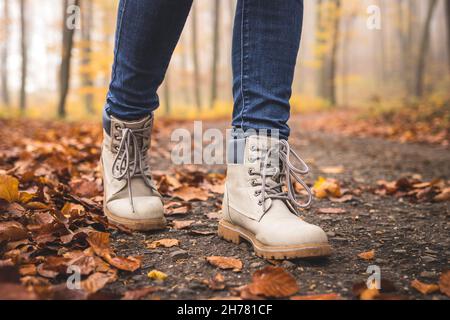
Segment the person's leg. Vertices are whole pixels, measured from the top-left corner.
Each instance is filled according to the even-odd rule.
[[[287,139],[289,135],[289,129],[287,122],[289,118],[290,108],[289,100],[291,96],[291,89],[302,29],[303,11],[303,0],[238,0],[234,27],[232,57],[234,106],[232,126],[242,130],[278,129],[281,138]]]
[[[308,168],[304,161],[291,149],[287,141],[289,134],[288,122],[290,110],[289,102],[302,25],[303,7],[303,0],[238,0],[238,4],[234,29],[233,49],[234,97],[235,101],[232,124],[235,130],[229,145],[227,177],[223,202],[222,219],[219,223],[218,234],[223,238],[238,244],[241,239],[250,240],[257,255],[270,259],[282,259],[329,255],[331,251],[326,234],[321,228],[307,223],[299,218],[302,209],[308,207],[312,199],[311,191],[300,177],[308,172]],[[296,195],[296,185],[302,185],[308,196],[306,202],[301,202]]]
[[[152,113],[159,105],[157,90],[163,80],[173,52],[178,41],[191,7],[193,0],[120,0],[116,34],[114,62],[106,109],[109,114],[124,120],[131,120],[140,119]]]
[[[103,116],[104,136],[101,159],[104,187],[104,213],[112,223],[123,225],[134,230],[151,230],[165,227],[163,204],[152,179],[148,156],[150,145],[153,122],[153,112],[159,105],[157,90],[164,78],[170,60],[181,33],[192,4],[192,0],[120,0],[115,47],[115,55],[111,83]]]

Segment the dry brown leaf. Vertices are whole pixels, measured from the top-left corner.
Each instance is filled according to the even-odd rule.
[[[291,274],[281,267],[268,266],[263,269],[257,271],[253,274],[252,283],[246,286],[247,290],[253,295],[274,298],[285,298],[293,295],[299,291],[299,287],[295,279]]]
[[[332,197],[328,198],[333,202],[338,203],[343,203],[352,201],[354,197],[352,196],[354,195],[345,195],[340,198],[336,198]]]
[[[447,271],[442,273],[439,280],[439,284],[440,290],[441,292],[449,297],[450,297],[450,270]]]
[[[412,287],[421,293],[425,295],[426,295],[439,291],[439,286],[436,284],[426,284],[416,279],[411,282],[411,287]]]
[[[211,257],[206,257],[206,260],[212,265],[219,268],[224,270],[233,269],[233,271],[238,272],[242,270],[243,264],[241,260],[235,258],[219,256],[209,256]]]
[[[28,236],[27,230],[25,229],[21,223],[14,221],[10,221],[8,222],[4,222],[0,223],[0,242],[5,241],[16,241],[24,239],[26,239]]]
[[[319,214],[344,214],[348,212],[344,209],[340,208],[321,208],[316,212]]]
[[[98,232],[93,232],[88,235],[87,240],[96,254],[104,259],[110,264],[119,269],[127,271],[133,272],[140,268],[142,260],[140,257],[123,257],[115,256],[111,251],[109,246],[110,242],[108,233]]]
[[[208,287],[212,290],[221,290],[225,289],[226,285],[225,283],[225,279],[223,275],[219,273],[218,272],[215,276],[210,279],[206,280],[203,281],[204,284],[208,285]]]
[[[95,181],[91,181],[84,179],[78,179],[70,182],[70,186],[73,192],[77,195],[81,197],[91,198],[96,196],[100,194],[101,191]]]
[[[342,300],[342,298],[339,294],[333,293],[329,293],[331,294],[312,295],[302,296],[294,296],[289,299],[293,300]]]
[[[450,201],[450,188],[445,188],[442,192],[434,197],[434,201],[439,202],[441,202]]]
[[[372,250],[358,254],[358,257],[364,260],[370,260],[374,259],[375,255],[375,250]]]
[[[117,276],[115,272],[104,273],[96,272],[90,276],[85,280],[81,282],[81,286],[83,290],[90,294],[96,293],[96,292],[100,290],[107,284],[113,282],[117,279]]]
[[[185,229],[190,227],[196,221],[192,220],[175,220],[174,219],[173,224],[174,229],[179,230]]]
[[[10,203],[14,202],[19,200],[19,183],[18,179],[8,175],[0,175],[0,199],[2,199]]]
[[[201,188],[187,186],[183,186],[173,191],[172,196],[180,199],[184,201],[191,201],[195,200],[204,201],[208,200],[209,196],[209,192],[208,191]]]
[[[150,294],[160,290],[162,289],[159,287],[151,286],[147,286],[149,287],[145,287],[137,289],[126,291],[121,300],[139,300],[144,298]]]
[[[175,246],[179,246],[180,242],[178,239],[162,239],[154,241],[147,245],[147,248],[152,249],[156,249],[154,248],[161,247],[170,248]]]

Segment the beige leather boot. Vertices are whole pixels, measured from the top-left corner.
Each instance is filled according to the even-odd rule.
[[[144,231],[164,228],[166,224],[161,197],[157,191],[151,177],[148,154],[154,117],[150,116],[137,121],[121,121],[111,116],[111,125],[110,136],[105,130],[102,150],[101,161],[104,183],[104,213],[112,223],[119,224],[131,229]]]
[[[331,249],[324,231],[319,227],[307,223],[298,217],[300,208],[308,207],[312,198],[309,188],[299,176],[307,173],[309,169],[304,162],[290,147],[287,141],[268,137],[254,135],[246,138],[243,164],[228,164],[227,178],[223,203],[223,216],[218,229],[219,236],[235,243],[239,243],[241,239],[245,239],[252,244],[256,254],[267,259],[283,259],[325,256],[330,255]],[[294,188],[294,182],[300,183],[308,193],[308,199],[306,203],[299,203]],[[291,161],[291,155],[303,168],[299,169],[295,167]]]

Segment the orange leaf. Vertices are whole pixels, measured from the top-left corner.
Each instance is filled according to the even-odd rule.
[[[415,289],[421,293],[425,295],[433,293],[437,291],[439,291],[439,286],[435,284],[426,284],[416,279],[411,282],[411,286]]]
[[[175,197],[180,199],[184,201],[190,201],[195,200],[206,201],[209,197],[209,192],[203,189],[195,187],[183,186],[174,191],[172,195]]]
[[[372,250],[358,254],[358,257],[365,260],[372,260],[374,258],[375,254],[375,250]]]
[[[295,296],[291,297],[291,300],[341,300],[342,298],[339,294],[333,293],[329,294],[316,295],[300,296]]]
[[[173,224],[174,229],[178,230],[185,229],[191,226],[195,221],[191,220],[175,220],[174,219]]]
[[[157,240],[147,245],[147,248],[152,249],[156,249],[154,248],[161,247],[170,248],[175,246],[179,246],[180,242],[179,240],[175,239],[160,239],[162,240]]]
[[[440,290],[441,292],[449,297],[450,297],[450,269],[449,271],[443,272],[440,277],[439,284]]]
[[[7,175],[0,175],[0,199],[6,200],[7,202],[11,203],[19,200],[19,191],[18,187],[19,185],[19,181],[15,178],[11,176]]]
[[[256,271],[253,275],[252,279],[252,283],[246,286],[249,292],[254,295],[267,297],[278,298],[288,297],[298,292],[299,288],[297,283],[294,277],[284,269],[280,267],[267,266],[264,269]]]
[[[211,256],[206,258],[207,261],[212,265],[225,270],[229,269],[233,269],[233,271],[238,272],[242,270],[243,265],[241,260],[234,258],[219,256]]]
[[[342,196],[341,190],[339,185],[337,181],[333,179],[326,179],[322,177],[318,177],[320,178],[314,183],[313,189],[314,193],[317,198],[322,199],[329,197],[331,197],[338,198]]]

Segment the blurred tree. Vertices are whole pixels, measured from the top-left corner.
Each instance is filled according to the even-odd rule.
[[[337,104],[336,83],[337,55],[340,38],[341,10],[341,0],[318,0],[317,5],[317,22],[316,55],[319,61],[320,68],[319,69],[320,75],[318,83],[318,95],[329,102],[333,106]]]
[[[450,0],[445,0],[445,10],[446,14],[447,36],[447,46],[448,62],[449,70],[450,68]]]
[[[79,0],[64,0],[63,8],[62,39],[61,62],[59,79],[60,83],[60,87],[58,109],[58,116],[63,119],[66,115],[66,102],[70,84],[70,74],[73,43],[74,34],[77,26],[71,25],[70,28],[67,24],[68,14],[68,10],[70,6],[79,6]]]
[[[168,116],[171,112],[171,101],[170,82],[170,75],[169,68],[166,72],[164,82],[163,91],[165,110],[165,112]]]
[[[3,104],[7,106],[10,104],[9,91],[8,63],[9,53],[9,25],[10,21],[9,16],[9,0],[3,0],[3,15],[4,13],[3,22],[3,27],[2,40],[3,44],[1,50],[2,50],[1,55],[1,68],[2,95],[2,100]]]
[[[92,42],[93,20],[94,11],[93,4],[93,0],[83,0],[81,4],[82,6],[82,30],[81,34],[82,40],[82,48],[81,53],[82,57],[81,61],[82,69],[82,85],[86,92],[84,96],[84,100],[86,109],[89,114],[93,114],[95,112],[94,107],[94,96],[91,91],[92,91],[94,83],[92,77],[91,59],[92,51]]]
[[[192,55],[194,70],[194,94],[196,106],[199,111],[201,108],[201,101],[200,80],[200,72],[198,56],[198,45],[197,40],[198,36],[197,31],[197,3],[195,0],[192,7]]]
[[[424,24],[421,37],[420,43],[420,47],[417,66],[416,75],[416,80],[415,93],[416,97],[422,97],[424,94],[424,82],[426,61],[430,40],[430,35],[431,23],[436,6],[438,2],[437,0],[429,0],[426,18]]]
[[[219,45],[220,31],[219,33],[220,25],[220,0],[214,0],[213,13],[213,54],[212,59],[211,82],[211,93],[210,108],[213,109],[215,102],[217,98],[217,89],[218,91],[217,84],[218,71],[219,51]]]
[[[26,0],[20,0],[19,4],[20,8],[20,37],[21,59],[22,57],[21,66],[21,79],[20,94],[20,98],[19,105],[21,113],[23,114],[26,108],[26,97],[27,75],[28,62],[27,49],[27,32],[26,19],[27,21],[26,12]]]

